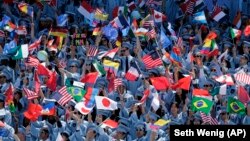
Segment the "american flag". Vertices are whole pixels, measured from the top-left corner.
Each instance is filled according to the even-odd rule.
[[[181,37],[178,37],[177,43],[177,47],[182,48],[183,48],[183,41]]]
[[[146,69],[151,69],[155,67],[159,66],[163,64],[161,59],[157,51],[153,51],[143,57],[142,60],[146,66]]]
[[[142,25],[144,27],[154,27],[154,21],[152,20],[148,20],[150,21],[144,21]]]
[[[206,114],[201,112],[201,117],[204,123],[209,123],[211,125],[218,125],[218,122],[216,118],[212,118],[210,115],[206,115]]]
[[[25,64],[26,66],[30,66],[34,67],[38,66],[40,62],[39,61],[38,59],[32,56],[28,56],[27,60],[26,58]]]
[[[98,47],[91,45],[90,44],[89,50],[87,56],[96,56],[98,52]]]
[[[62,106],[63,106],[69,101],[73,98],[72,97],[67,91],[67,89],[65,85],[64,87],[63,87],[57,91],[59,92],[57,93],[53,96],[53,100],[54,98],[58,103],[59,104]]]
[[[237,81],[241,83],[250,85],[250,75],[249,75],[245,73],[238,73],[234,75],[236,81]]]
[[[150,31],[146,33],[146,37],[147,36],[152,39],[152,38],[156,38],[157,33],[156,33],[155,29],[154,29],[150,30]]]
[[[37,93],[30,90],[26,88],[23,88],[23,90],[26,95],[28,100],[34,99],[39,97]]]
[[[190,14],[192,14],[194,10],[195,2],[197,0],[189,0],[188,5],[187,3],[187,8],[186,12]]]
[[[102,9],[101,11],[98,7],[95,12],[97,14],[103,14]]]
[[[117,87],[123,84],[122,79],[123,78],[118,78],[114,79],[114,89],[117,90]]]

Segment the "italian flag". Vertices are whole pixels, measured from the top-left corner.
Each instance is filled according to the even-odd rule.
[[[241,31],[237,29],[231,28],[230,27],[230,32],[231,36],[233,39],[240,36],[241,35]]]
[[[21,45],[21,46],[17,52],[12,58],[12,59],[17,60],[18,59],[27,58],[29,54],[28,45],[29,44],[23,44],[25,45]]]

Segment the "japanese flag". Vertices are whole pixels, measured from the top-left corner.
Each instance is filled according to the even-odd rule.
[[[119,107],[117,107],[117,102],[114,101],[106,97],[100,96],[95,96],[96,105],[97,109],[110,110],[115,110]]]

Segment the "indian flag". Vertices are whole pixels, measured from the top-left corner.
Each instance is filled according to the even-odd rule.
[[[241,31],[237,29],[231,28],[230,27],[230,32],[231,36],[233,39],[240,36],[241,35]]]
[[[17,52],[12,58],[12,59],[17,60],[18,59],[27,58],[29,54],[28,48],[28,44],[23,44],[25,45],[21,45],[21,46]]]

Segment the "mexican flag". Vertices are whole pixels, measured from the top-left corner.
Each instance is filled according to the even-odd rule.
[[[230,32],[231,36],[233,39],[240,36],[241,35],[241,31],[237,29],[231,28],[230,27]]]
[[[227,108],[227,112],[231,113],[244,114],[245,114],[245,107],[243,103],[238,100],[233,98],[234,97],[229,97],[228,99]]]
[[[17,60],[18,59],[27,58],[29,54],[28,45],[29,44],[23,44],[25,45],[21,45],[19,49],[15,55],[11,57],[13,58],[11,59]]]
[[[199,97],[194,96],[192,99],[192,103],[191,108],[192,111],[199,111],[203,112],[207,114],[209,114],[209,112],[210,112],[213,105],[213,102],[212,101],[205,98]]]

